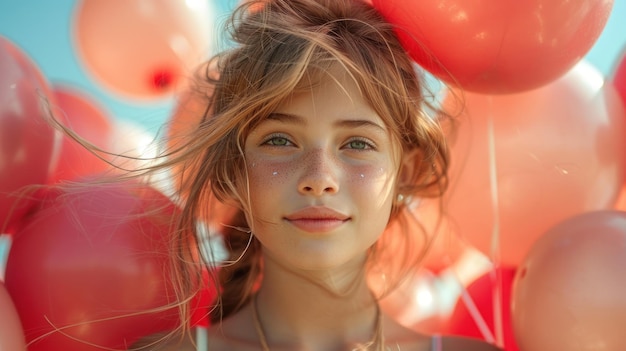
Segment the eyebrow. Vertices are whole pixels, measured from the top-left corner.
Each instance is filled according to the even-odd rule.
[[[363,119],[343,119],[334,123],[335,127],[339,127],[354,128],[363,126],[376,128],[384,132],[386,132],[385,128],[379,124],[369,120]],[[269,115],[267,119],[287,123],[305,126],[306,122],[304,118],[300,116],[286,113],[274,112]]]

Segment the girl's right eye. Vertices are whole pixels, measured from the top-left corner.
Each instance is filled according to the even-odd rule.
[[[277,146],[293,146],[293,143],[287,138],[281,135],[271,135],[262,143],[262,145]]]

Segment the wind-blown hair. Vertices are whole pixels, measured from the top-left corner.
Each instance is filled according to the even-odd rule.
[[[332,67],[343,67],[357,84],[364,98],[385,123],[398,150],[406,155],[411,154],[418,158],[414,170],[408,170],[411,178],[398,185],[397,192],[407,199],[441,195],[446,185],[448,164],[447,149],[440,123],[441,114],[432,105],[430,96],[424,94],[424,78],[396,37],[395,29],[369,4],[361,0],[266,0],[258,3],[248,2],[236,10],[229,25],[234,47],[215,57],[207,64],[198,84],[207,96],[206,113],[199,124],[188,128],[186,132],[173,136],[165,165],[175,170],[176,187],[181,195],[182,212],[174,245],[174,277],[181,300],[187,299],[200,287],[202,266],[199,262],[201,256],[211,270],[219,272],[212,283],[219,284],[221,295],[210,317],[214,323],[235,312],[248,302],[261,275],[260,244],[251,234],[244,213],[250,214],[247,171],[243,146],[250,131],[265,119],[292,94],[311,90]],[[388,230],[369,252],[367,269],[388,270],[387,276],[399,279],[407,272],[417,267],[428,245],[423,239],[423,234],[401,230]],[[199,253],[203,235],[199,229],[201,222],[222,224],[221,234],[229,257],[224,264]],[[408,201],[399,201],[393,204],[390,223],[401,224],[412,219],[407,210]],[[217,210],[224,204],[237,208],[234,212]]]

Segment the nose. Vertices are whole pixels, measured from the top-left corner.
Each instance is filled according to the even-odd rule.
[[[336,157],[321,149],[316,149],[306,154],[302,159],[303,165],[302,172],[298,184],[298,189],[300,193],[306,195],[321,196],[327,194],[333,194],[339,191],[339,184],[337,176],[338,168]]]

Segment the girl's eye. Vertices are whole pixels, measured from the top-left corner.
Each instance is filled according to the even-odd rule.
[[[262,144],[266,145],[275,146],[289,146],[293,144],[285,137],[281,136],[273,136],[269,138]]]
[[[350,149],[361,150],[374,149],[374,145],[366,140],[360,139],[355,139],[350,141],[346,144],[346,147]]]

